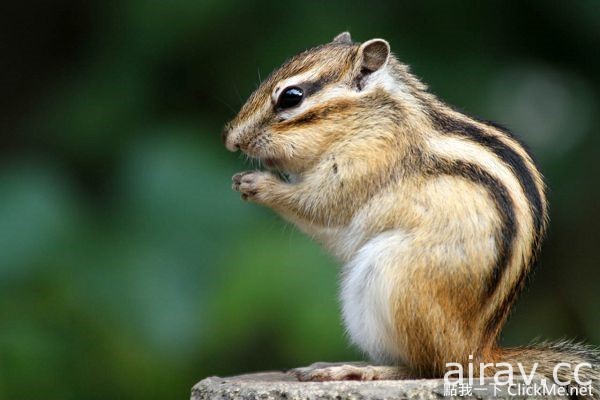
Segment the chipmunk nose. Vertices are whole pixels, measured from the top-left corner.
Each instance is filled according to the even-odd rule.
[[[238,141],[237,135],[232,135],[231,132],[232,131],[229,125],[227,125],[223,130],[221,133],[221,139],[227,149],[233,152],[237,151],[240,147]]]
[[[235,134],[236,133],[227,132],[227,133],[223,135],[223,141],[225,145],[226,148],[230,151],[234,152],[240,150],[240,148],[239,135]]]

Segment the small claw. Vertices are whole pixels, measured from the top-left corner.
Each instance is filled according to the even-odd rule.
[[[240,173],[237,173],[232,176],[232,180],[234,184],[239,184],[241,181],[241,179],[244,174],[243,172],[238,172]]]
[[[240,191],[240,186],[242,182],[244,176],[252,172],[250,171],[246,171],[242,172],[239,172],[233,175],[232,178],[232,189],[235,191]]]

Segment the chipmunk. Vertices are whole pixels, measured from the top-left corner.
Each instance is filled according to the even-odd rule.
[[[269,170],[241,172],[233,176],[233,187],[244,199],[269,207],[319,242],[344,264],[341,276],[341,299],[344,323],[350,340],[368,354],[374,365],[345,363],[329,364],[318,363],[292,371],[300,380],[389,379],[444,377],[447,362],[473,363],[476,371],[492,376],[499,361],[530,368],[539,363],[535,373],[551,378],[556,362],[587,363],[579,372],[579,381],[592,380],[596,389],[600,383],[600,357],[594,348],[570,342],[546,343],[514,348],[502,348],[497,345],[499,333],[535,262],[547,227],[548,211],[544,180],[528,151],[509,131],[494,123],[469,117],[442,102],[391,53],[388,41],[379,38],[356,44],[346,31],[330,42],[296,55],[271,74],[248,99],[237,116],[225,126],[222,137],[227,149],[242,152],[263,162]],[[560,369],[560,377],[573,381],[573,370]],[[490,363],[480,372],[479,363]]]

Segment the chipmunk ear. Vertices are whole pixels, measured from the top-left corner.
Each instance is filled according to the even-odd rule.
[[[352,44],[352,41],[351,36],[349,32],[345,31],[335,36],[332,42],[334,43],[347,44]]]
[[[365,72],[370,73],[374,72],[385,66],[389,58],[390,52],[390,47],[388,42],[383,39],[372,39],[366,42],[365,42],[359,47],[358,54],[361,55],[362,70]]]

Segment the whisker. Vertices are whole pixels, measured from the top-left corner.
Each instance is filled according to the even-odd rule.
[[[217,99],[217,100],[228,108],[231,112],[235,114],[236,112],[236,110],[226,102],[222,99]]]
[[[231,81],[232,88],[233,88],[239,100],[240,106],[243,105],[243,100],[241,95],[237,87],[233,81]]]

